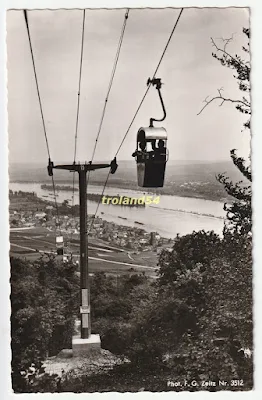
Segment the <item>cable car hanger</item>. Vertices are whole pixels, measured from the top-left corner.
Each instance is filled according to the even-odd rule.
[[[154,127],[153,122],[153,121],[157,121],[160,122],[165,120],[166,116],[166,112],[163,100],[160,89],[161,89],[162,85],[161,80],[161,78],[151,78],[153,79],[148,78],[147,82],[147,86],[149,86],[151,83],[154,87],[155,85],[158,92],[164,115],[162,119],[160,119],[150,118],[150,122],[149,127]]]
[[[164,185],[166,163],[168,159],[168,151],[166,146],[167,138],[167,133],[165,128],[161,127],[154,127],[154,121],[160,122],[165,120],[166,116],[166,112],[160,89],[162,85],[160,78],[153,77],[152,79],[148,78],[147,82],[148,90],[150,85],[156,86],[159,96],[163,111],[163,117],[160,119],[150,118],[150,122],[149,127],[142,127],[137,131],[136,146],[136,150],[131,156],[136,157],[137,171],[137,178],[138,186],[143,187],[163,187]],[[148,145],[150,142],[152,150],[148,149]],[[156,141],[158,141],[157,146]]]

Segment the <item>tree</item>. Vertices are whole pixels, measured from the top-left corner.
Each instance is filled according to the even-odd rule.
[[[55,355],[63,348],[70,346],[74,322],[74,316],[78,312],[77,308],[79,292],[79,287],[78,278],[75,273],[75,268],[73,264],[69,263],[60,263],[51,258],[47,261],[40,259],[34,262],[22,261],[15,258],[11,258],[11,300],[12,312],[11,316],[12,354],[12,376],[13,388],[15,392],[25,392],[28,390],[27,381],[23,378],[33,363],[37,370],[40,370],[42,363],[48,355]]]
[[[229,246],[212,232],[206,233],[202,231],[176,238],[172,251],[163,250],[159,259],[159,278],[156,283],[157,292],[152,301],[137,314],[127,355],[135,363],[151,372],[153,368],[168,368],[170,372],[181,380],[228,380],[229,375],[232,379],[245,379],[245,388],[252,388],[252,359],[244,356],[243,349],[252,350],[252,266],[251,241],[247,240],[245,247]]]
[[[221,250],[221,241],[218,235],[213,232],[207,232],[203,231],[193,232],[192,233],[181,237],[177,235],[172,251],[163,250],[160,254],[159,261],[159,277],[158,284],[159,288],[172,285],[172,282],[176,280],[177,276],[182,272],[195,268],[196,264],[201,264],[201,268],[204,269],[208,268],[211,259],[220,254]]]
[[[132,327],[132,321],[137,318],[137,314],[144,306],[150,298],[152,293],[151,286],[146,276],[135,274],[131,275],[109,276],[102,272],[94,273],[91,282],[91,301],[92,325],[94,332],[100,332],[102,347],[116,354],[123,354],[129,346]]]
[[[227,214],[227,219],[224,230],[224,235],[237,235],[237,237],[243,237],[251,234],[252,222],[251,188],[252,176],[250,163],[248,163],[241,157],[237,156],[236,149],[232,149],[230,153],[231,158],[234,164],[244,177],[240,182],[234,183],[224,174],[218,174],[217,179],[222,184],[229,195],[235,200],[230,204],[224,203],[224,209]],[[223,45],[219,46],[215,40],[211,37],[211,42],[216,51],[211,55],[223,65],[234,71],[234,77],[237,81],[239,89],[243,94],[242,98],[238,99],[223,96],[223,88],[218,89],[218,95],[210,99],[206,98],[204,105],[198,114],[200,114],[212,101],[219,101],[221,107],[226,102],[234,103],[236,108],[239,112],[248,116],[244,124],[244,129],[250,129],[250,117],[251,113],[250,92],[250,70],[249,41],[242,49],[248,56],[248,60],[245,60],[237,54],[233,56],[228,50],[228,46],[232,42],[233,37],[226,39],[222,39]],[[249,40],[250,36],[250,30],[243,27],[243,32]]]

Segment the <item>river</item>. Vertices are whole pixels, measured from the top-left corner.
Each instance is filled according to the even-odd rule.
[[[134,226],[142,228],[149,232],[154,231],[158,232],[162,237],[173,238],[178,234],[182,235],[203,229],[207,231],[214,230],[217,234],[222,235],[225,213],[223,209],[223,203],[216,201],[166,195],[161,195],[159,199],[159,204],[148,205],[145,207],[134,207],[100,204],[97,215],[108,221],[121,225]],[[51,191],[41,189],[41,183],[22,183],[14,182],[9,184],[9,188],[14,191],[35,192],[37,196],[45,200],[54,201],[54,197]],[[139,198],[149,193],[110,187],[107,187],[104,194],[105,196],[122,195]],[[57,202],[61,203],[65,200],[72,202],[72,191],[57,191]],[[94,185],[88,185],[88,193],[102,193],[102,187]],[[97,203],[88,200],[88,214],[94,214],[97,207]],[[75,194],[74,204],[79,204],[78,191]],[[156,196],[157,195],[153,195],[153,200]]]

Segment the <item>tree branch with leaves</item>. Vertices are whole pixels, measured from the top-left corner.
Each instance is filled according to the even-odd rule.
[[[236,183],[232,182],[224,173],[217,175],[217,180],[221,183],[228,194],[234,198],[233,203],[224,205],[224,209],[227,213],[227,221],[224,229],[224,233],[228,233],[242,235],[250,235],[252,226],[251,186],[247,183],[252,181],[252,175],[251,166],[247,164],[246,160],[242,157],[237,156],[236,149],[232,149],[230,153],[231,158],[234,164],[244,177],[245,182],[241,181]],[[220,45],[211,37],[211,42],[216,51],[212,53],[213,57],[220,62],[222,66],[226,66],[234,71],[233,77],[237,80],[238,86],[240,91],[245,93],[242,98],[236,99],[223,95],[224,88],[218,89],[218,95],[211,97],[209,96],[205,98],[203,106],[197,115],[199,115],[213,102],[218,101],[220,107],[226,102],[233,103],[238,111],[249,116],[251,115],[250,86],[250,60],[245,60],[237,54],[233,55],[229,52],[228,48],[233,39],[233,35],[229,38],[225,39],[221,38],[222,44]],[[245,129],[250,129],[250,117],[245,121],[243,125]],[[243,27],[243,32],[249,40],[250,37],[250,30]],[[249,41],[246,46],[242,46],[242,50],[249,55]]]

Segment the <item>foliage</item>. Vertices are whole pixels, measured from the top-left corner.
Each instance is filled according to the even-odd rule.
[[[160,257],[160,277],[157,282],[158,292],[153,301],[148,307],[141,310],[141,315],[137,318],[136,326],[133,330],[133,339],[128,354],[131,360],[139,366],[147,369],[159,367],[164,365],[172,371],[173,376],[179,376],[180,379],[213,380],[245,379],[245,387],[252,387],[252,360],[244,357],[243,349],[252,349],[252,269],[251,240],[245,239],[237,245],[232,247],[232,235],[220,241],[213,233],[195,232],[177,239],[171,252],[164,249]]]
[[[244,235],[250,235],[252,228],[252,193],[251,186],[244,185],[242,181],[235,183],[232,182],[228,177],[223,174],[218,174],[217,178],[224,187],[228,194],[232,196],[235,200],[231,203],[224,203],[224,209],[226,212],[227,218],[226,223],[224,229],[224,234],[230,233],[233,235],[237,235],[240,237]],[[231,151],[231,156],[233,160],[236,160],[235,163],[238,167],[240,171],[244,171],[243,174],[247,176],[250,174],[249,169],[245,167],[244,162],[242,158],[236,156],[234,150]],[[250,180],[251,182],[251,175]]]
[[[224,233],[228,232],[239,235],[248,235],[251,233],[252,223],[251,186],[247,183],[252,181],[251,166],[246,164],[245,160],[242,157],[238,157],[234,148],[230,154],[233,162],[245,179],[245,182],[241,181],[235,184],[224,174],[218,174],[217,178],[220,183],[222,183],[227,193],[234,198],[234,201],[230,204],[225,203],[224,209],[227,213],[227,222],[225,226]],[[227,47],[232,38],[224,40],[224,48],[219,48],[213,40],[213,44],[217,51],[211,55],[223,65],[235,71],[234,77],[237,81],[240,91],[245,93],[240,101],[236,100],[228,99],[236,104],[236,109],[243,114],[251,116],[250,89],[250,70],[249,47],[249,41],[246,46],[241,47],[245,53],[249,55],[247,61],[238,55],[233,56],[227,51]],[[249,40],[250,36],[250,30],[245,28],[244,27],[243,32]],[[250,129],[250,116],[244,124],[244,128]],[[219,91],[222,101],[221,105],[225,100]]]
[[[220,254],[221,248],[221,241],[218,235],[213,232],[206,232],[202,230],[191,234],[185,235],[181,237],[177,235],[172,251],[162,251],[159,258],[159,288],[172,285],[180,273],[194,268],[197,263],[201,264],[201,268],[205,269],[210,264],[210,260],[216,255]]]
[[[251,239],[243,238],[241,242],[232,242],[232,234],[220,240],[214,233],[200,231],[176,239],[172,251],[163,250],[159,262],[159,279],[153,283],[147,278],[138,275],[126,276],[117,279],[101,273],[95,274],[92,283],[95,298],[101,296],[96,303],[93,297],[94,320],[93,325],[102,336],[102,347],[129,358],[130,363],[115,367],[105,373],[102,368],[97,375],[82,377],[65,375],[56,391],[77,391],[84,392],[107,391],[132,391],[147,390],[151,391],[184,390],[180,388],[168,388],[166,383],[169,379],[179,381],[187,380],[212,381],[238,379],[244,381],[244,387],[226,387],[227,390],[246,390],[252,388],[252,358],[244,356],[244,349],[252,349],[252,274]],[[118,296],[122,302],[130,305],[131,309],[121,314],[114,306],[109,314],[105,304],[114,305]],[[221,390],[226,388],[216,387],[207,390]],[[201,386],[190,390],[203,390]]]
[[[252,362],[250,358],[245,358],[242,349],[252,349],[252,271],[251,240],[243,250],[231,248],[231,255],[228,245],[219,259],[213,259],[209,267],[202,276],[205,283],[204,300],[201,305],[202,309],[197,324],[199,334],[195,336],[192,332],[183,338],[180,348],[176,349],[176,353],[190,354],[190,358],[185,358],[185,368],[191,371],[196,376],[203,375],[206,379],[222,379],[226,380],[230,378],[245,379],[245,384],[252,386]]]
[[[222,239],[212,232],[202,231],[176,238],[172,250],[163,250],[159,259],[159,278],[154,282],[142,275],[109,276],[104,273],[96,273],[92,278],[91,286],[92,332],[100,332],[103,348],[129,359],[129,363],[114,367],[112,371],[104,372],[102,366],[96,375],[79,377],[72,374],[65,374],[62,379],[39,376],[30,387],[32,391],[43,391],[43,387],[51,391],[71,391],[84,392],[117,390],[121,391],[156,390],[175,390],[167,387],[166,382],[171,378],[178,381],[189,380],[219,380],[244,379],[244,386],[230,389],[244,390],[252,388],[252,359],[244,356],[244,349],[252,349],[252,273],[251,240],[244,237],[238,241],[229,234]]]
[[[245,60],[237,54],[235,55],[230,54],[227,50],[227,47],[233,38],[232,37],[228,39],[223,39],[224,46],[220,49],[212,38],[212,43],[216,50],[216,52],[211,55],[220,62],[221,62],[222,66],[225,66],[235,71],[237,75],[233,75],[237,80],[238,86],[240,90],[245,93],[240,101],[236,101],[236,107],[241,113],[249,115],[251,114],[250,101],[249,94],[251,90],[250,83],[250,61],[249,52],[250,54],[249,45],[248,41],[247,45],[242,47],[242,49],[248,56],[248,60]],[[243,28],[243,32],[249,40],[250,36],[250,30],[246,28]],[[244,126],[250,129],[250,118]],[[217,54],[222,54],[221,57]]]
[[[11,258],[11,299],[12,313],[11,317],[12,349],[12,371],[13,387],[16,392],[22,391],[26,382],[20,372],[26,373],[33,363],[37,371],[41,366],[42,362],[47,356],[57,354],[63,347],[68,347],[71,340],[73,325],[73,316],[76,311],[76,307],[78,294],[78,280],[75,274],[75,266],[70,263],[58,263],[51,257],[47,263],[41,259],[31,263],[14,258]]]
[[[149,300],[153,290],[152,286],[146,276],[137,274],[117,276],[107,276],[103,271],[95,274],[91,282],[92,289],[91,294],[92,331],[100,332],[102,347],[111,351],[116,354],[121,354],[125,353],[130,344],[133,318],[136,318],[137,311],[144,307]]]

